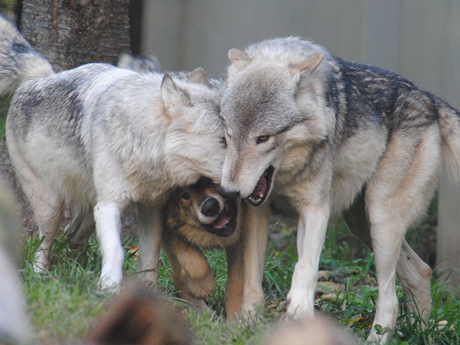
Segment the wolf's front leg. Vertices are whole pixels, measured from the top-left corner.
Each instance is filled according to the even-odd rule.
[[[94,209],[94,214],[96,225],[96,233],[100,246],[103,260],[102,267],[102,271],[100,279],[101,288],[108,288],[118,290],[123,276],[122,271],[124,256],[124,252],[121,245],[120,232],[121,227],[120,214],[120,210],[118,205],[114,203],[98,203]]]
[[[179,291],[181,298],[188,301],[199,309],[203,309],[207,308],[204,300],[212,295],[215,289],[216,282],[214,274],[209,265],[206,257],[199,248],[182,239],[175,231],[165,232],[162,239],[163,248],[168,257],[171,267],[172,278],[176,287]]]
[[[295,266],[290,290],[287,297],[288,304],[287,313],[292,316],[297,317],[313,317],[314,307],[314,295],[317,283],[318,271],[320,257],[325,238],[330,211],[329,204],[325,202],[321,204],[313,204],[305,206],[299,211],[299,219],[297,233],[297,247],[299,259]]]
[[[254,312],[256,305],[263,305],[265,300],[262,288],[262,282],[264,269],[266,248],[267,244],[268,228],[271,211],[268,201],[260,206],[256,207],[248,205],[248,213],[244,223],[244,227],[242,231],[244,254],[244,283],[243,294],[242,311]]]
[[[139,247],[140,259],[140,270],[142,273],[142,279],[147,282],[153,284],[158,280],[158,266],[162,233],[163,229],[161,218],[161,209],[163,204],[159,201],[154,204],[141,204],[137,206],[138,224]]]
[[[242,310],[242,304],[244,289],[244,250],[241,238],[238,242],[226,249],[228,279],[226,287],[225,302],[225,306],[227,317],[225,318],[229,321],[237,320],[238,314],[240,314]]]

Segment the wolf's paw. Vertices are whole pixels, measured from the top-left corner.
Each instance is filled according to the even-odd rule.
[[[244,293],[241,309],[244,312],[253,313],[257,313],[257,310],[258,306],[264,306],[265,304],[265,297],[262,288],[261,284],[252,289],[248,288],[244,290],[243,295]]]
[[[115,295],[120,293],[121,292],[121,288],[119,284],[111,284],[101,279],[100,278],[97,284],[97,289],[98,289],[100,293],[110,295],[115,294]]]
[[[100,277],[97,285],[99,289],[106,293],[112,294],[116,294],[120,293],[121,288],[120,284],[122,279],[112,275],[101,275],[101,277]]]
[[[33,268],[34,272],[39,273],[43,272],[49,269],[51,263],[52,257],[52,252],[49,250],[40,249],[36,252],[35,257],[35,262],[33,266]]]
[[[387,343],[389,337],[391,333],[387,328],[378,331],[376,330],[374,324],[372,328],[372,329],[365,343],[371,345],[376,345],[383,344]]]
[[[36,262],[35,264],[34,262],[33,268],[34,272],[38,273],[42,273],[48,270],[49,266],[41,262]]]
[[[205,302],[203,299],[199,299],[194,297],[183,291],[182,290],[179,294],[181,298],[182,299],[188,302],[188,304],[194,308],[199,314],[201,314],[206,311],[211,314],[213,312]]]
[[[183,277],[183,281],[186,290],[188,294],[195,298],[200,299],[205,299],[209,297],[213,294],[215,289],[216,283],[212,270],[208,270],[204,276],[196,278],[194,278],[188,275],[188,276]]]
[[[287,297],[287,315],[297,319],[302,317],[309,318],[314,318],[314,308],[312,303],[309,303],[308,299],[303,296],[296,296],[296,294],[290,292]]]

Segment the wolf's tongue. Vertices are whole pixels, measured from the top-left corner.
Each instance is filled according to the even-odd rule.
[[[266,174],[262,174],[257,184],[252,193],[252,195],[254,195],[259,198],[262,194],[263,195],[267,188],[267,181],[265,175]]]

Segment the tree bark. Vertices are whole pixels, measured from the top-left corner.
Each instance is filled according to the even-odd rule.
[[[21,22],[21,29],[22,33],[35,49],[48,59],[56,71],[70,69],[90,62],[103,62],[116,64],[120,53],[130,52],[129,25],[128,7],[130,0],[24,0]]]
[[[49,60],[56,72],[73,68],[83,64],[94,62],[104,62],[116,65],[119,55],[124,52],[130,52],[129,25],[129,18],[128,14],[129,0],[24,0],[21,17],[20,27],[22,33],[35,49]],[[33,218],[33,212],[17,180],[10,161],[6,143],[3,137],[0,146],[0,179],[13,191],[16,201],[20,204],[23,226],[30,231],[30,235],[36,233],[37,227]],[[123,234],[135,234],[137,229],[135,210],[131,208],[124,212],[122,219]],[[69,223],[71,215],[67,208],[63,218],[62,227]]]

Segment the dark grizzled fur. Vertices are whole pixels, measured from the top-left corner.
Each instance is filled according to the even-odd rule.
[[[451,108],[449,105],[430,93],[422,90],[412,83],[395,73],[370,65],[346,61],[336,57],[335,59],[340,68],[340,72],[330,74],[326,98],[329,106],[333,108],[337,115],[338,124],[341,128],[339,142],[342,142],[353,135],[359,128],[363,120],[372,123],[376,126],[383,126],[382,130],[386,130],[389,137],[396,131],[403,131],[412,128],[427,127],[437,122],[439,118],[438,109],[440,105]],[[340,96],[344,96],[346,104],[340,104]],[[339,82],[343,87],[343,95],[338,88]]]
[[[91,76],[95,77],[102,71],[111,68],[110,65],[102,64],[97,64],[98,69],[88,70],[83,74],[62,72],[59,77],[54,76],[47,77],[46,82],[41,79],[36,79],[27,83],[27,87],[20,87],[14,95],[11,102],[10,111],[16,113],[15,122],[22,124],[14,127],[15,132],[14,135],[25,140],[28,135],[30,125],[38,126],[53,114],[37,111],[37,109],[55,109],[58,111],[62,110],[63,117],[61,121],[57,121],[51,126],[43,126],[49,136],[54,137],[58,141],[66,140],[61,144],[74,146],[80,157],[85,156],[81,136],[80,138],[82,120],[83,104],[81,89],[86,86]],[[43,86],[45,82],[49,85],[53,85],[48,92],[44,92]],[[68,77],[64,78],[61,77],[67,73]],[[54,82],[55,78],[58,82]]]
[[[138,70],[142,71],[161,72],[162,70],[159,61],[149,57],[143,56],[136,56],[134,60],[128,65],[128,69],[133,69],[131,70],[138,71]]]
[[[161,64],[158,59],[154,56],[141,56],[143,55],[132,56],[128,54],[123,54],[120,58],[118,62],[118,67],[127,69],[135,71],[139,73],[162,72]]]
[[[27,45],[22,42],[13,42],[12,45],[12,49],[15,54],[20,54],[29,53],[33,52],[33,49],[29,46],[31,45]]]

